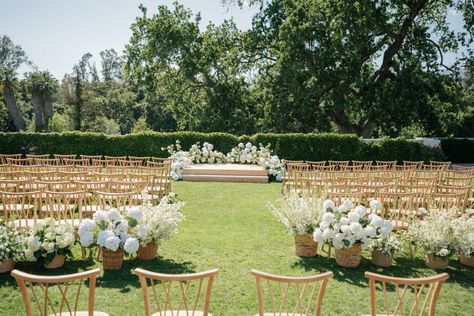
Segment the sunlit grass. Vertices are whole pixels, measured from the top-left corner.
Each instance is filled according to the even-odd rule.
[[[183,211],[187,218],[180,226],[178,235],[161,246],[159,250],[160,257],[156,261],[144,263],[136,260],[127,259],[122,270],[105,273],[98,281],[96,295],[96,309],[115,315],[143,315],[143,300],[137,277],[131,273],[132,269],[139,267],[166,273],[182,273],[219,268],[219,273],[215,282],[210,309],[214,316],[225,315],[256,315],[257,309],[255,282],[249,271],[253,268],[277,274],[298,276],[333,271],[335,275],[328,285],[322,311],[322,315],[355,315],[370,313],[368,285],[363,271],[374,271],[396,276],[413,277],[435,275],[435,271],[425,268],[421,252],[414,261],[405,252],[395,260],[394,268],[387,269],[376,268],[370,262],[370,255],[366,251],[361,265],[358,269],[345,269],[337,266],[335,260],[320,256],[313,259],[300,259],[294,255],[292,238],[264,205],[279,198],[280,184],[239,184],[178,182],[174,186],[174,191],[187,203]],[[474,315],[474,270],[461,265],[453,259],[447,271],[450,275],[449,281],[445,284],[439,302],[437,315]],[[20,293],[13,279],[4,274],[0,278],[0,315],[24,315],[24,310]],[[18,269],[40,274],[69,273],[102,266],[90,260],[85,262],[80,260],[79,247],[75,246],[75,259],[67,262],[64,268],[56,271],[47,271],[34,264],[17,264]]]

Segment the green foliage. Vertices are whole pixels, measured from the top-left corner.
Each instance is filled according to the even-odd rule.
[[[136,133],[145,132],[151,131],[151,129],[149,128],[147,123],[145,117],[140,117],[135,123],[132,128],[132,133]]]
[[[169,133],[146,132],[124,135],[106,135],[99,133],[66,132],[62,133],[37,134],[31,133],[0,133],[0,153],[17,153],[24,152],[68,154],[98,154],[114,156],[130,155],[135,156],[149,156],[166,157],[168,153],[160,149],[180,140],[183,149],[187,150],[196,142],[208,142],[214,145],[215,149],[224,153],[228,152],[240,142],[251,142],[255,144],[271,145],[274,153],[283,159],[316,161],[321,160],[399,160],[442,160],[442,153],[438,150],[432,150],[420,143],[399,138],[395,139],[388,139],[366,143],[358,137],[354,135],[324,134],[256,134],[252,136],[236,136],[224,133],[177,132]]]
[[[443,139],[441,142],[441,146],[443,151],[445,155],[445,159],[452,162],[461,163],[470,163],[474,162],[474,140],[464,139]]]
[[[54,132],[59,133],[71,130],[72,123],[70,119],[67,115],[63,115],[58,113],[54,113],[52,117],[50,118],[48,126],[48,132]]]

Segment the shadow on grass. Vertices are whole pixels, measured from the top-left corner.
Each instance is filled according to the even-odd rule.
[[[70,274],[92,269],[98,267],[102,269],[103,273],[97,280],[97,286],[108,288],[120,288],[122,293],[130,291],[130,287],[140,288],[138,277],[132,273],[134,269],[138,267],[156,272],[174,274],[190,273],[195,272],[191,262],[186,262],[178,263],[173,260],[160,257],[150,261],[143,261],[135,259],[124,258],[123,266],[120,270],[106,271],[103,270],[101,262],[96,262],[90,256],[86,261],[80,260],[67,260],[62,268],[49,270],[44,268],[39,262],[21,262],[16,264],[15,268],[32,274],[43,275],[59,275]],[[16,281],[11,277],[10,273],[4,273],[0,275],[0,286],[12,286],[17,287]]]
[[[392,267],[386,268],[377,267],[370,261],[370,255],[365,254],[362,258],[361,263],[358,268],[345,268],[340,266],[336,263],[334,255],[328,260],[326,254],[322,255],[318,254],[315,258],[300,258],[292,264],[292,268],[301,268],[309,272],[313,272],[316,274],[331,271],[334,273],[334,280],[345,282],[360,287],[368,287],[368,281],[363,274],[367,271],[396,277],[417,278],[431,276],[438,273],[447,272],[450,277],[448,282],[456,283],[465,289],[470,289],[474,287],[474,273],[472,273],[472,268],[462,265],[455,259],[450,260],[448,268],[444,271],[438,271],[432,270],[426,267],[422,258],[418,257],[413,259],[404,256],[395,258]]]

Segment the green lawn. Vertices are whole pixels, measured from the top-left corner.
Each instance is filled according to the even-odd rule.
[[[96,295],[96,309],[115,315],[143,315],[142,294],[137,277],[131,274],[132,269],[139,267],[166,273],[181,273],[219,268],[219,273],[215,282],[210,309],[213,315],[255,315],[257,310],[255,282],[249,271],[253,268],[277,274],[297,276],[314,274],[327,271],[334,271],[334,278],[329,283],[323,303],[322,315],[356,315],[370,312],[368,287],[363,271],[373,271],[397,276],[416,277],[432,275],[436,272],[424,267],[421,252],[416,260],[410,260],[406,253],[398,257],[393,268],[387,269],[376,268],[370,262],[370,255],[365,252],[361,266],[356,269],[345,269],[337,266],[334,259],[328,260],[324,255],[311,259],[301,259],[293,254],[293,238],[286,234],[284,227],[273,217],[265,205],[267,201],[273,201],[279,197],[280,184],[237,184],[180,182],[175,184],[173,190],[187,203],[183,210],[187,219],[181,224],[179,234],[161,246],[158,260],[148,263],[127,259],[122,270],[115,272],[106,272],[98,281]],[[448,270],[451,279],[444,286],[438,305],[438,315],[474,315],[474,271],[452,260]],[[1,275],[0,280],[0,315],[24,315],[24,310],[20,293],[13,279],[8,275]],[[102,265],[91,261],[80,261],[78,245],[74,260],[66,262],[65,268],[53,273],[71,273]],[[29,262],[16,265],[18,269],[40,274],[51,274]]]

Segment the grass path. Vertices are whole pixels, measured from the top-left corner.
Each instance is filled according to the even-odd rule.
[[[360,267],[354,270],[339,268],[333,259],[320,256],[313,259],[300,259],[293,254],[293,241],[265,206],[266,202],[273,201],[279,197],[280,184],[239,184],[178,182],[174,186],[174,191],[187,203],[183,211],[187,218],[180,226],[178,235],[161,246],[159,250],[160,257],[155,261],[146,263],[127,259],[122,270],[115,272],[106,272],[98,281],[96,295],[96,309],[115,315],[143,315],[142,293],[137,278],[130,273],[133,268],[140,267],[166,273],[180,273],[219,268],[219,274],[215,282],[211,305],[211,311],[214,316],[229,316],[254,315],[257,311],[255,283],[249,271],[253,268],[277,274],[295,275],[307,275],[332,270],[336,276],[328,284],[322,311],[323,315],[356,315],[370,312],[367,282],[364,276],[366,270],[401,276],[414,277],[432,275],[436,272],[424,267],[421,255],[413,261],[405,253],[398,257],[393,268],[383,270],[375,267],[370,262],[370,255],[364,252],[364,258]],[[438,306],[438,315],[474,315],[474,271],[452,261],[448,270],[450,279],[443,289]],[[23,304],[16,283],[7,275],[1,275],[0,280],[0,315],[24,315]],[[75,259],[66,263],[64,268],[52,273],[71,273],[101,265],[92,261],[83,262],[79,259],[79,249],[77,246]],[[30,263],[17,264],[19,269],[41,274],[51,273]]]

